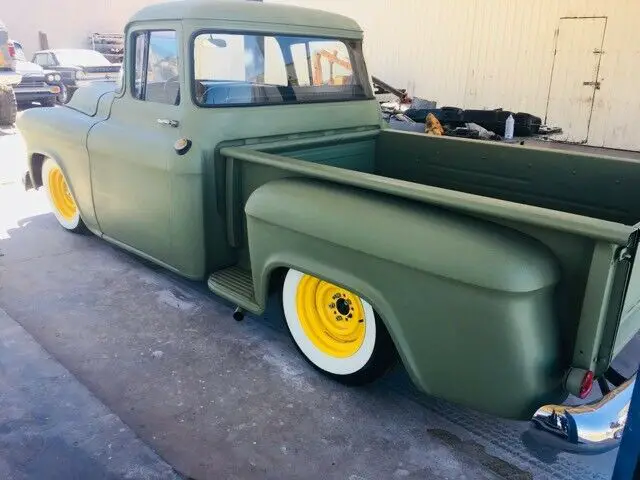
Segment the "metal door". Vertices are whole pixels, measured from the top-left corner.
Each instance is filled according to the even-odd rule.
[[[560,19],[559,27],[556,31],[556,39],[545,121],[546,125],[561,127],[563,132],[555,138],[568,142],[583,143],[587,142],[595,97],[600,87],[599,71],[607,19],[603,17],[568,17]]]

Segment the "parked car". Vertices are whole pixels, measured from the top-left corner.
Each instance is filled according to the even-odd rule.
[[[121,65],[112,63],[103,55],[96,51],[88,49],[52,49],[35,52],[32,62],[46,69],[52,69],[60,73],[65,90],[63,99],[64,103],[68,102],[79,87],[90,85],[97,82],[114,82],[118,80]]]
[[[547,437],[575,450],[612,447],[621,437],[635,380],[616,377],[610,367],[613,359],[640,330],[640,263],[636,256],[640,226],[640,169],[637,162],[619,158],[423,135],[384,128],[362,54],[363,31],[352,19],[326,12],[260,2],[209,2],[185,0],[149,6],[137,13],[128,24],[124,82],[118,91],[98,84],[85,89],[64,108],[27,110],[17,122],[27,144],[28,171],[25,186],[44,187],[58,223],[69,232],[88,230],[114,244],[191,279],[207,281],[210,290],[238,306],[234,318],[241,321],[244,310],[262,315],[270,298],[282,304],[285,323],[298,350],[317,370],[342,383],[361,384],[381,377],[398,357],[417,386],[425,392],[498,416],[533,420]],[[349,81],[337,81],[331,68],[319,73],[312,61],[322,49],[349,61]],[[573,408],[561,405],[570,393],[584,399],[598,379],[604,394],[596,403]]]
[[[9,35],[6,27],[0,20],[0,126],[12,125],[15,121],[17,113],[17,104],[13,87],[19,84],[21,80],[21,75],[16,72],[15,63],[15,50],[13,45],[9,38]]]
[[[58,72],[51,70],[45,70],[40,66],[31,62],[27,61],[20,43],[13,41],[15,51],[16,71],[21,74],[22,78],[19,84],[14,87],[17,103],[25,105],[37,102],[44,106],[54,106],[57,101],[64,101],[61,76]]]

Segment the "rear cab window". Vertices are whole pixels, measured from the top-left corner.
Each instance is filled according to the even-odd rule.
[[[364,65],[360,42],[348,40],[280,35],[239,34],[203,32],[195,36],[192,47],[193,59],[193,82],[194,100],[197,105],[205,107],[218,107],[244,105],[283,104],[362,100],[372,99],[372,93]]]

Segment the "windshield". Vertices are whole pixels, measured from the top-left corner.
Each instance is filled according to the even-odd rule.
[[[107,66],[112,65],[110,61],[99,52],[91,50],[75,49],[70,49],[68,50],[55,50],[54,52],[60,65],[100,66]]]
[[[20,43],[14,42],[15,56],[16,59],[20,61],[27,62],[24,52]]]
[[[194,60],[194,87],[196,103],[201,106],[221,106],[255,104],[300,103],[326,101],[339,101],[372,99],[370,86],[367,78],[360,42],[312,37],[268,36],[245,34],[222,34],[210,32],[198,35],[194,40],[193,50]]]

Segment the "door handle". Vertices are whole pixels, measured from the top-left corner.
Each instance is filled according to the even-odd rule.
[[[585,86],[592,86],[596,88],[594,89],[600,89],[601,83],[598,81],[587,81],[583,82],[584,87]]]
[[[157,119],[157,123],[161,125],[169,126],[175,128],[177,128],[179,126],[179,122],[177,120],[165,119]]]

